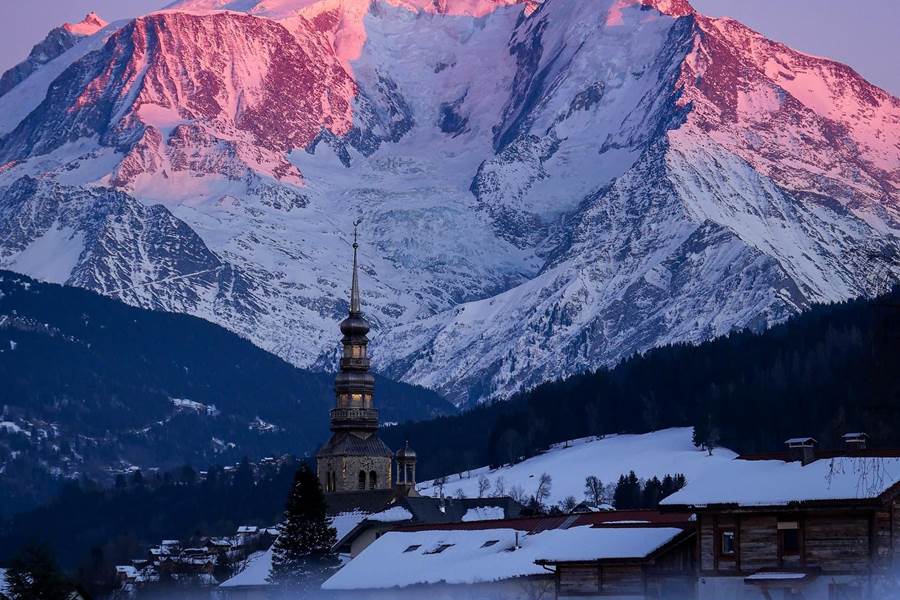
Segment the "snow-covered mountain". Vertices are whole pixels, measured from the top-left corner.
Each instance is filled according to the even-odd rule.
[[[52,29],[44,39],[33,47],[27,59],[0,75],[0,96],[5,94],[27,78],[42,66],[58,57],[74,46],[84,37],[93,35],[109,24],[91,11],[80,23],[66,23],[59,27]]]
[[[440,0],[180,0],[165,10],[105,27],[32,70],[0,102],[0,266],[93,289],[134,304],[190,313],[218,322],[300,366],[333,367],[336,323],[346,310],[350,223],[362,216],[362,283],[377,368],[395,378],[432,387],[460,404],[502,396],[548,379],[614,362],[627,354],[667,342],[704,340],[738,327],[771,325],[815,302],[876,294],[900,278],[900,102],[838,63],[796,52],[728,19],[711,19],[695,12],[685,0]]]

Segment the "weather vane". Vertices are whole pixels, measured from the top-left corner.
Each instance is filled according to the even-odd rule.
[[[354,233],[354,241],[353,246],[354,248],[358,247],[357,238],[357,231],[358,225],[362,222],[362,218],[357,218],[353,223],[354,230],[353,235]]]

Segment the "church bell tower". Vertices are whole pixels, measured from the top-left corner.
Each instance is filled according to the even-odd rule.
[[[358,247],[357,234],[358,220],[354,225],[352,278],[349,314],[340,324],[342,335],[342,354],[335,382],[336,403],[330,414],[332,436],[317,454],[317,470],[319,479],[326,493],[390,489],[392,485],[392,452],[378,436],[379,416],[374,404],[374,377],[369,371],[370,366],[367,351],[369,325],[362,312],[358,277],[357,256]]]

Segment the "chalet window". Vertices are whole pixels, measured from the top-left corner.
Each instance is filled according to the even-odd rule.
[[[796,556],[800,554],[800,540],[799,529],[787,529],[780,531],[781,539],[782,556]]]
[[[780,558],[799,557],[801,553],[801,534],[798,521],[780,521],[778,524],[778,545]]]
[[[720,555],[730,557],[736,555],[736,534],[734,529],[720,529]]]

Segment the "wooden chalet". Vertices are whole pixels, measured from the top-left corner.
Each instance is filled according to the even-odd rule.
[[[879,589],[895,584],[895,550],[900,548],[900,453],[869,451],[857,433],[844,452],[817,453],[815,440],[808,438],[789,439],[787,454],[742,456],[724,469],[707,475],[664,500],[663,506],[673,510],[697,513],[698,600],[810,598],[833,600],[860,600],[878,597]]]
[[[640,551],[619,553],[611,556],[604,548],[586,548],[589,554],[584,560],[569,560],[539,559],[536,564],[552,568],[555,574],[555,597],[560,600],[573,599],[584,600],[594,598],[606,600],[619,597],[636,600],[640,599],[691,600],[696,597],[696,578],[695,574],[696,554],[695,527],[686,520],[673,523],[625,524],[620,525],[610,524],[595,526],[610,529],[627,527],[630,535],[638,539],[644,530],[675,526],[680,530],[659,546],[652,549],[648,552]],[[595,551],[596,556],[590,556],[590,551]]]

